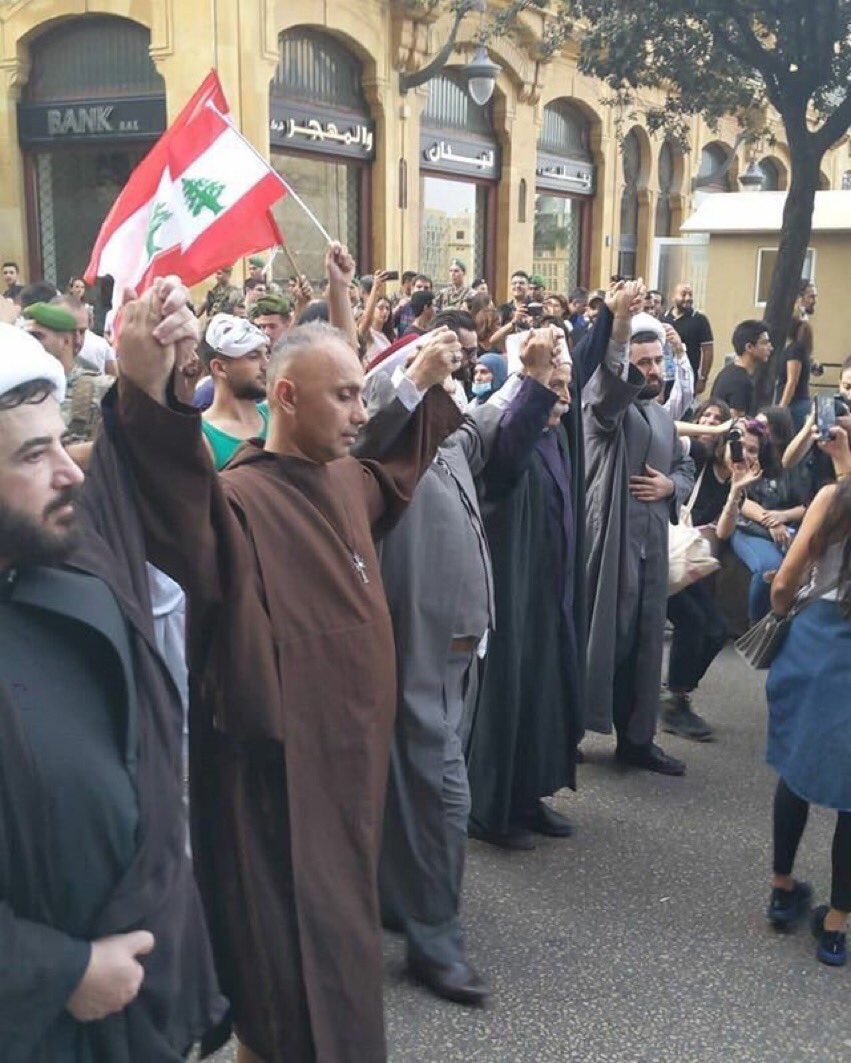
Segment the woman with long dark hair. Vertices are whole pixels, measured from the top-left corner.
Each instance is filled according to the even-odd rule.
[[[787,928],[806,912],[811,894],[809,886],[792,878],[793,864],[812,803],[838,811],[832,846],[831,904],[818,907],[813,914],[813,930],[818,940],[817,958],[827,965],[840,966],[846,962],[846,932],[851,903],[851,643],[851,478],[837,466],[838,483],[823,488],[814,500],[772,586],[772,607],[780,616],[788,613],[801,587],[807,584],[806,604],[793,619],[787,639],[775,659],[768,678],[769,725],[767,759],[780,775],[774,800],[773,838],[774,842],[772,893],[767,915],[774,927]],[[832,453],[840,441],[847,470],[849,436],[841,429],[832,430],[837,440],[828,445]]]

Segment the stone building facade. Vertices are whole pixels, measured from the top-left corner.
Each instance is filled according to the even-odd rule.
[[[543,16],[527,11],[512,39],[494,39],[488,50],[501,69],[492,102],[480,108],[469,97],[459,71],[474,52],[475,16],[467,16],[446,70],[426,86],[402,95],[399,72],[421,69],[448,39],[451,15],[424,15],[421,5],[403,0],[302,0],[297,4],[274,0],[0,0],[0,255],[19,261],[25,278],[43,275],[61,285],[83,270],[99,224],[129,173],[212,67],[218,70],[236,124],[321,218],[326,228],[355,248],[362,273],[374,267],[443,271],[454,253],[468,260],[468,279],[483,274],[498,297],[504,297],[513,268],[542,273],[556,289],[602,285],[613,273],[659,277],[668,288],[691,260],[678,250],[679,226],[699,196],[738,188],[737,176],[751,160],[761,163],[767,189],[784,189],[790,160],[782,141],[756,156],[736,146],[736,125],[731,121],[712,134],[700,119],[692,122],[689,152],[683,153],[637,124],[621,139],[600,83],[579,73],[572,48],[548,62],[540,60]],[[320,275],[322,242],[290,197],[279,210],[288,244],[305,272]],[[840,189],[849,169],[847,142],[826,158],[823,187]],[[673,250],[660,266],[666,240]]]

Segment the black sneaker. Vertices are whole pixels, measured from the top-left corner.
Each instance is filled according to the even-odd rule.
[[[811,888],[806,882],[796,882],[792,890],[786,890],[779,888],[773,888],[769,905],[767,911],[767,918],[774,928],[780,930],[788,929],[805,915],[810,905],[812,893]]]
[[[830,908],[826,905],[821,905],[813,911],[811,919],[811,929],[817,940],[816,956],[819,961],[829,966],[844,966],[847,961],[846,933],[842,932],[829,931],[824,929],[824,920]]]
[[[662,699],[661,727],[663,731],[694,741],[710,741],[713,737],[713,730],[703,718],[693,711],[689,695],[684,693],[673,693],[667,692]]]

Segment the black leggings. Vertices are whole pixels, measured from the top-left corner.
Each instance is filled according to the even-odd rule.
[[[773,839],[774,849],[773,872],[778,875],[791,875],[797,850],[806,825],[810,805],[791,791],[784,781],[780,779],[775,793],[773,809]],[[839,810],[832,845],[832,860],[831,907],[844,912],[851,912],[851,812]]]

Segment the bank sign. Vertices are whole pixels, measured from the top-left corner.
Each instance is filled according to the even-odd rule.
[[[22,103],[18,105],[18,126],[20,143],[24,146],[43,146],[74,142],[94,143],[102,140],[148,139],[160,136],[166,129],[166,109],[164,97],[113,99],[36,104]]]

